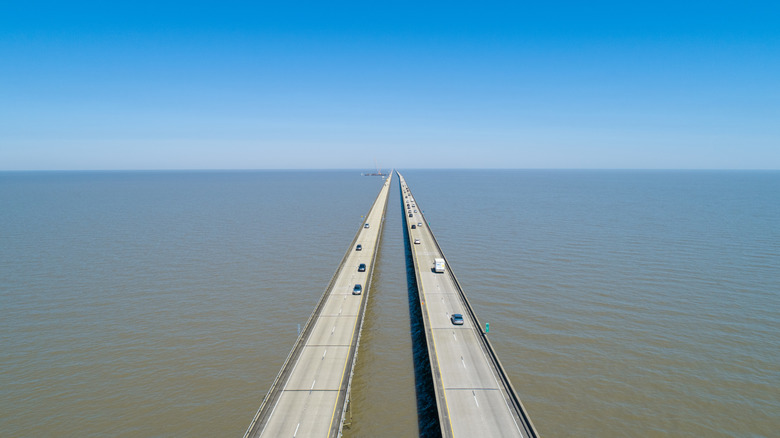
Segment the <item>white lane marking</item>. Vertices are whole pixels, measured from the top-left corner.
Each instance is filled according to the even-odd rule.
[[[457,341],[457,338],[454,331],[452,333],[455,340]]]
[[[296,437],[298,429],[299,429],[300,423],[298,423],[295,430],[293,437],[294,438]]]
[[[477,406],[478,407],[479,407],[479,403],[478,402],[474,391],[472,391],[472,393],[474,397],[475,402]]]
[[[332,329],[331,334],[332,335],[333,335],[335,330],[335,325]]]
[[[467,368],[465,364],[463,356],[461,356],[461,360],[465,370],[466,367]]]
[[[316,382],[316,379],[315,379],[312,384],[311,388],[310,389],[310,394],[311,392],[312,391],[314,386]]]
[[[327,352],[327,350],[325,350],[321,359],[322,361],[325,357]]]

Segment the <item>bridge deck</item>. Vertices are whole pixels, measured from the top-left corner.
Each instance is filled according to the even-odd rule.
[[[302,437],[306,436],[335,437],[340,435],[344,414],[347,404],[353,369],[358,348],[364,313],[370,290],[370,284],[385,214],[391,177],[384,183],[365,221],[370,226],[366,229],[362,223],[335,274],[306,324],[271,388],[263,401],[244,437]],[[364,289],[361,295],[353,295],[353,286],[359,283]],[[358,272],[358,266],[364,262],[367,266],[366,272]],[[362,251],[356,251],[356,244],[362,245]]]
[[[443,274],[434,272],[434,258],[445,258],[434,236],[424,218],[421,208],[409,189],[403,177],[399,174],[404,213],[417,281],[442,432],[443,437],[470,437],[479,436],[502,437],[537,437],[536,432],[482,328],[448,263]],[[454,325],[450,318],[452,314],[463,314],[464,325]]]

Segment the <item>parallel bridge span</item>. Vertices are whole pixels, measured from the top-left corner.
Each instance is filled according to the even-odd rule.
[[[402,176],[398,173],[405,221],[413,262],[434,385],[442,437],[512,437],[537,438],[538,434],[467,298],[423,215],[422,210]],[[385,181],[364,222],[353,239],[337,270],[308,320],[246,432],[244,437],[337,437],[341,435],[367,302],[388,199],[391,177]],[[433,260],[445,259],[445,272],[435,272]],[[463,314],[463,325],[455,325],[451,318],[453,314]],[[362,295],[352,294],[355,283],[363,286]],[[361,263],[368,265],[364,273],[357,269]],[[362,251],[355,250],[359,243]]]
[[[422,213],[422,209],[402,177],[399,173],[401,198],[414,267],[430,360],[441,430],[443,437],[515,437],[534,438],[539,436],[467,298]],[[440,273],[434,272],[434,262],[436,258],[445,260],[445,271]],[[455,325],[451,319],[452,314],[462,314],[464,325]]]
[[[385,216],[391,177],[384,183],[368,214],[346,252],[337,270],[308,320],[246,432],[244,438],[267,437],[340,437],[348,401],[352,377],[357,354],[365,309],[371,288],[371,280]],[[363,289],[360,295],[353,294],[354,284],[361,284]],[[366,264],[367,269],[362,273],[358,270],[360,263]],[[359,251],[355,250],[358,243],[363,248]]]

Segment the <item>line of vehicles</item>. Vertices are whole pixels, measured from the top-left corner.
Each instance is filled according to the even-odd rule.
[[[354,285],[352,292],[353,295],[362,295],[362,284],[358,283]],[[367,266],[365,263],[359,263],[357,271],[360,272],[366,272]],[[357,244],[354,251],[362,251],[362,244]],[[370,223],[366,222],[362,228],[366,229],[370,228]]]
[[[413,198],[410,198],[408,187],[406,190],[407,193],[405,197],[408,216],[409,218],[413,218],[415,213],[417,213],[416,205]],[[433,273],[444,273],[446,270],[446,261],[442,258],[434,258],[433,267]],[[462,314],[459,313],[455,313],[450,315],[450,320],[453,325],[464,325],[464,319]],[[410,229],[413,230],[422,229],[423,225],[422,221],[415,224],[411,224]],[[421,244],[421,240],[416,237],[413,241],[415,245]]]
[[[409,191],[408,188],[406,190],[407,194],[405,197],[406,201],[406,205],[408,214],[408,217],[413,218],[414,214],[412,213],[412,209],[414,209],[414,213],[417,213],[417,210],[415,209],[416,205],[413,198],[410,199],[410,195],[408,193]],[[423,223],[419,222],[416,225],[414,224],[411,225],[411,229],[417,229],[417,227],[422,228]],[[421,243],[420,239],[414,239],[414,244],[419,244]]]
[[[407,210],[408,217],[413,218],[415,213],[418,213],[414,199],[411,195],[409,189],[405,188],[405,202]],[[443,258],[434,258],[434,272],[439,273],[445,272],[446,268],[445,262]],[[410,228],[413,230],[420,228],[421,229],[423,225],[422,221],[415,224],[411,224]],[[415,238],[413,241],[414,244],[421,244],[421,240],[419,238]]]

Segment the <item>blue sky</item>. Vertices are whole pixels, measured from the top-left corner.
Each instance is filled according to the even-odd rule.
[[[0,6],[0,170],[65,169],[227,169],[372,168],[375,160],[384,168],[591,168],[780,169],[780,3],[776,2],[448,2],[229,2],[24,2]]]

